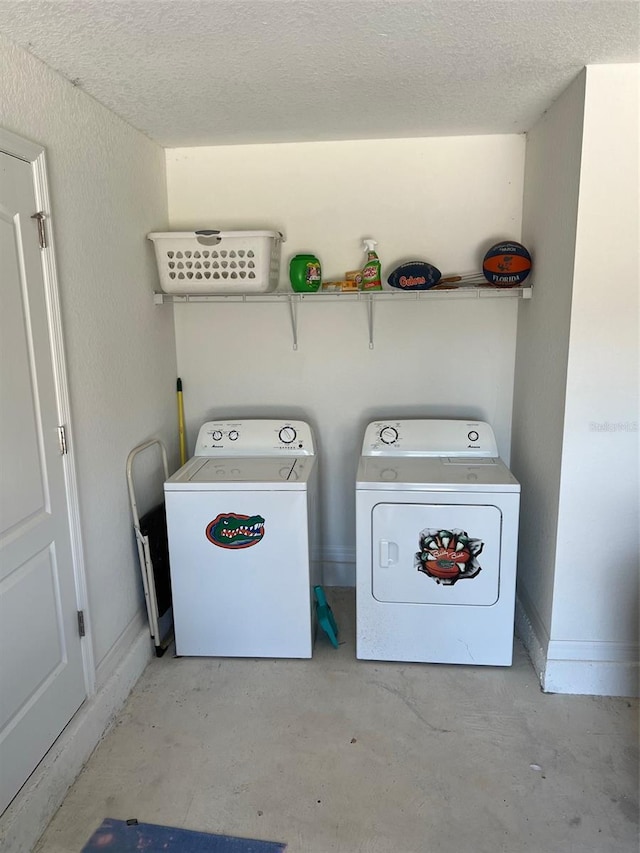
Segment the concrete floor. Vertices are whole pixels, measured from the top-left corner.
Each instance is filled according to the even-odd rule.
[[[638,853],[638,701],[542,694],[528,658],[518,642],[512,669],[359,662],[354,659],[353,590],[328,590],[328,595],[341,630],[341,646],[337,651],[320,635],[312,661],[217,659],[154,659],[137,685],[113,729],[99,745],[35,850],[39,853],[77,853],[105,817],[137,820],[198,830],[288,842],[288,853],[595,853]]]

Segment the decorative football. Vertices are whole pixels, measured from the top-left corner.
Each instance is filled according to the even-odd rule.
[[[493,285],[505,287],[516,287],[521,285],[529,274],[532,264],[531,256],[526,248],[520,243],[513,241],[506,241],[494,245],[487,252],[483,261],[483,273],[486,279]]]
[[[441,279],[441,272],[434,266],[428,263],[419,261],[415,261],[405,263],[397,267],[389,276],[387,280],[389,285],[395,288],[408,291],[426,290],[434,286]]]

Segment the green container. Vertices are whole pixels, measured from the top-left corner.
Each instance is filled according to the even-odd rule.
[[[318,258],[311,254],[300,254],[293,257],[290,262],[289,269],[289,275],[292,288],[295,292],[315,292],[320,288],[321,282],[321,266]]]

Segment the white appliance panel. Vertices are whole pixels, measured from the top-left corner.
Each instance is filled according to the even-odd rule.
[[[358,489],[356,493],[356,548],[357,560],[356,583],[356,652],[358,659],[499,666],[508,666],[512,664],[519,495],[513,492],[490,496],[502,512],[501,569],[499,597],[493,606],[442,606],[435,604],[387,602],[379,601],[372,593],[371,568],[373,560],[371,520],[374,506],[388,502],[391,497],[387,491]],[[481,505],[485,504],[484,495],[461,492],[429,493],[429,501],[466,506],[476,501]],[[393,495],[394,500],[409,503],[416,500],[415,492]]]
[[[219,457],[242,456],[314,455],[314,443],[310,425],[305,422],[294,420],[251,419],[240,421],[211,421],[203,424],[199,431],[194,455]]]
[[[499,666],[509,666],[512,661],[518,522],[520,486],[500,457],[490,424],[472,420],[398,419],[372,422],[366,429],[356,479],[356,651],[358,659]]]
[[[493,429],[487,422],[468,420],[426,419],[400,420],[377,421],[368,425],[365,432],[362,451],[363,456],[436,456],[499,457]]]
[[[312,652],[312,627],[311,586],[306,492],[207,491],[166,492],[176,643],[177,655],[272,657],[310,657]],[[241,545],[222,534],[223,520],[212,531],[212,522],[228,514],[248,517],[246,535],[239,534]],[[243,523],[233,518],[234,526]]]
[[[387,489],[391,491],[415,488],[420,491],[441,491],[443,487],[456,491],[519,491],[519,484],[502,460],[493,458],[419,457],[380,456],[376,457],[360,457],[357,473],[357,489]]]
[[[303,490],[307,488],[316,461],[315,457],[240,457],[222,458],[193,457],[165,482],[165,491],[201,491],[209,489],[230,490],[246,490],[250,488],[256,491],[287,490]]]
[[[240,457],[236,459],[207,459],[204,463],[190,478],[190,482],[213,483],[224,481],[247,482],[260,481],[275,484],[289,480],[295,467],[295,459],[275,459],[271,457],[257,458],[246,458]]]
[[[372,594],[379,601],[422,604],[491,606],[498,600],[500,576],[500,546],[502,515],[499,507],[484,505],[448,505],[424,503],[382,503],[374,506],[371,515],[372,543]],[[421,561],[419,554],[428,558]]]

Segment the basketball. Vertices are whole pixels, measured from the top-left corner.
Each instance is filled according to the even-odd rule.
[[[495,286],[508,287],[516,287],[521,285],[530,273],[532,264],[531,257],[527,249],[519,243],[514,241],[506,241],[493,245],[485,255],[483,262],[483,273],[488,282]]]

